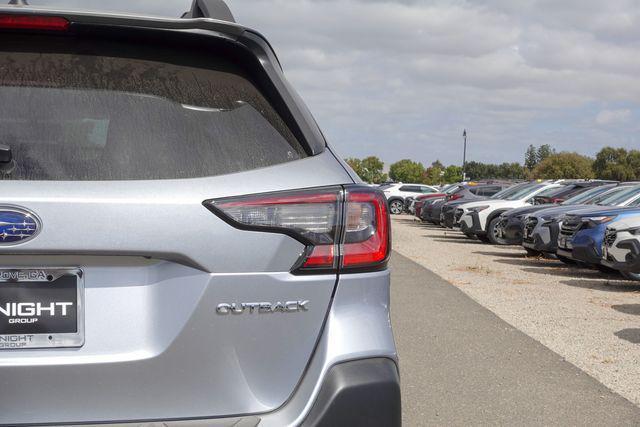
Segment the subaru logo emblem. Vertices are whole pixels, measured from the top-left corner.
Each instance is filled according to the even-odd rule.
[[[40,222],[36,215],[22,208],[5,206],[0,206],[0,245],[6,245],[22,243],[34,237],[39,231],[41,227]]]

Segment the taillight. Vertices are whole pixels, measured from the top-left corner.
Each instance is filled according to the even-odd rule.
[[[460,194],[454,194],[447,196],[447,198],[448,201],[453,201],[458,199],[462,197],[462,195]]]
[[[345,186],[263,194],[216,199],[205,201],[205,206],[232,226],[245,230],[287,234],[305,245],[305,250],[298,261],[291,267],[295,273],[310,273],[363,271],[384,268],[389,255],[390,243],[389,217],[385,195],[378,190],[361,186]]]
[[[0,14],[0,29],[34,30],[53,31],[66,31],[70,24],[68,20],[62,17],[48,16],[26,15]]]
[[[390,235],[389,224],[389,218],[386,200],[384,196],[374,191],[368,191],[361,189],[347,190],[345,209],[346,210],[342,257],[342,265],[343,269],[365,268],[382,264],[386,262],[389,252]]]

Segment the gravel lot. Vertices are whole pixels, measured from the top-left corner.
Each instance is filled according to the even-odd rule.
[[[522,248],[493,246],[470,240],[459,232],[423,224],[409,216],[393,216],[393,249],[441,276],[511,325],[524,332],[635,404],[640,406],[640,285],[592,270],[568,267],[556,260],[528,258]]]

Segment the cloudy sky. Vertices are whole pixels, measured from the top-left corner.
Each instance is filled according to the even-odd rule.
[[[290,79],[310,107],[331,143],[342,156],[379,155],[386,163],[409,157],[427,164],[437,159],[447,163],[462,163],[462,129],[467,128],[469,135],[468,159],[488,162],[521,161],[527,145],[548,143],[559,149],[592,155],[605,145],[640,148],[637,119],[640,115],[640,2],[628,0],[483,0],[416,1],[340,0],[227,0],[239,23],[259,29],[273,44]],[[188,7],[190,0],[155,1],[108,1],[110,9],[153,13],[174,16]],[[31,4],[89,5],[97,0],[32,0]]]

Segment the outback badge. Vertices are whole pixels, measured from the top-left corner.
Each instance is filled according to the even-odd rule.
[[[266,313],[286,313],[308,311],[308,300],[302,301],[292,301],[269,303],[271,302],[228,303],[222,303],[217,305],[216,312],[219,314],[224,315],[228,314],[257,313],[261,314]]]

